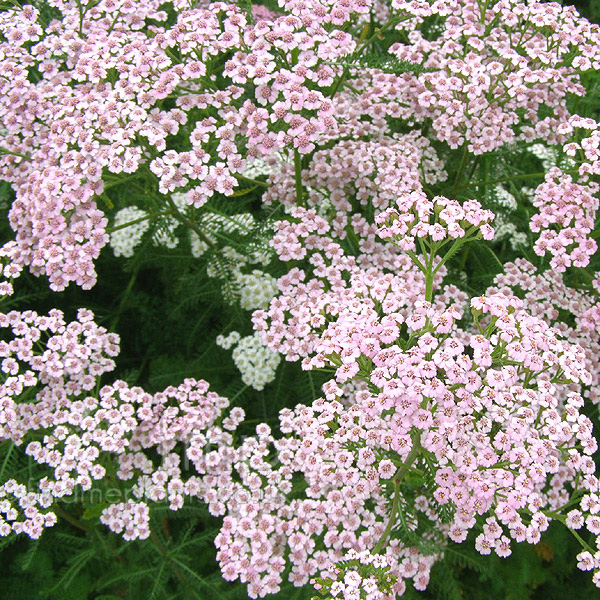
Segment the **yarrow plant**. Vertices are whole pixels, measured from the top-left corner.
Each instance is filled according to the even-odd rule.
[[[440,199],[412,212],[415,203],[403,200],[378,218],[384,238],[395,238],[423,275],[410,287],[406,278],[363,270],[340,253],[331,261],[340,277],[336,283],[324,273],[305,283],[301,274],[288,281],[282,296],[272,302],[269,313],[255,313],[256,324],[268,344],[292,359],[304,357],[303,368],[332,368],[335,377],[324,386],[325,397],[296,415],[304,420],[296,462],[306,478],[311,497],[323,497],[323,516],[336,512],[329,499],[332,484],[339,489],[341,502],[366,485],[361,505],[368,499],[386,507],[387,493],[393,481],[392,507],[370,517],[372,529],[358,536],[348,522],[340,521],[338,535],[323,538],[332,565],[336,563],[336,546],[381,552],[399,552],[398,541],[414,544],[416,568],[405,571],[397,557],[389,571],[399,579],[413,576],[416,589],[425,587],[431,562],[419,568],[419,532],[426,521],[441,545],[446,538],[459,543],[478,522],[475,515],[488,516],[475,545],[482,554],[510,555],[511,540],[536,544],[552,519],[570,522],[577,515],[594,530],[595,517],[573,508],[576,499],[595,498],[599,487],[592,455],[597,448],[590,420],[578,411],[583,406],[582,387],[591,383],[583,348],[563,340],[559,331],[525,312],[523,301],[509,293],[493,293],[470,300],[473,320],[468,330],[457,326],[463,317],[465,296],[452,289],[442,289],[432,304],[434,276],[458,245],[464,243],[465,231],[459,224],[469,223],[473,233],[493,234],[477,201],[464,206],[453,221],[444,210],[454,204]],[[445,238],[453,222],[458,230],[441,261],[430,251]],[[408,473],[426,474],[430,480],[419,486],[403,481]],[[387,539],[400,519],[406,529],[394,545]],[[409,499],[426,514],[420,520],[414,511],[406,515]],[[413,234],[421,243],[426,255],[416,255]],[[304,345],[294,344],[295,355],[289,352],[300,328]],[[312,423],[314,442],[306,441],[306,423]],[[314,252],[329,243],[306,240]],[[313,216],[314,227],[327,231],[327,224]],[[430,223],[430,209],[437,204],[437,217]],[[346,285],[341,275],[342,269],[351,273]],[[304,309],[301,323],[296,316],[300,304]],[[397,582],[395,590],[401,593],[404,584]],[[297,228],[306,227],[306,214]]]
[[[0,536],[7,545],[19,534],[35,540],[32,553],[50,536],[73,541],[61,528],[74,528],[78,555],[44,597],[66,587],[98,557],[127,572],[152,547],[161,562],[141,566],[130,576],[101,577],[90,589],[145,597],[144,578],[152,579],[149,598],[214,595],[235,581],[244,597],[258,598],[304,586],[308,599],[393,600],[410,590],[424,591],[457,546],[507,559],[519,543],[542,547],[552,526],[570,531],[580,548],[572,560],[600,588],[600,485],[594,461],[599,398],[600,262],[598,258],[600,29],[570,8],[552,2],[449,0],[282,0],[272,3],[41,0],[30,6],[17,3],[0,11],[0,194],[8,212],[0,249]],[[222,577],[200,574],[190,549],[209,538]],[[173,524],[177,515],[200,514],[186,529]]]

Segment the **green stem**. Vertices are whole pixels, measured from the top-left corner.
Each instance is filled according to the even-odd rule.
[[[595,277],[588,272],[585,268],[581,267],[576,267],[577,271],[581,274],[587,279],[591,282],[595,281]],[[592,236],[595,237],[597,236]]]
[[[389,535],[394,525],[400,498],[400,486],[406,474],[410,469],[410,465],[415,461],[419,454],[420,446],[419,444],[414,444],[404,463],[400,466],[398,468],[394,476],[394,496],[389,518],[385,529],[373,550],[373,554],[377,554],[382,550]]]
[[[294,150],[294,161],[295,179],[296,201],[297,206],[304,207],[304,195],[302,181],[302,172],[301,155],[296,147]]]
[[[27,160],[31,162],[32,158],[24,154],[6,149],[7,148],[0,147],[0,155],[11,155],[19,157]]]
[[[56,505],[52,507],[52,511],[75,527],[87,533],[89,531],[89,527],[87,527],[81,522],[72,516],[66,511],[59,506]]]
[[[171,214],[171,211],[164,211],[160,212],[152,213],[139,218],[120,225],[105,229],[109,235],[114,232],[128,227],[144,221],[152,219],[156,217],[163,216]]]
[[[346,66],[345,66],[342,73],[339,78],[338,78],[332,91],[329,97],[332,98],[335,96],[341,86],[342,82],[344,81],[348,74],[349,70],[349,65],[348,65]]]
[[[238,179],[249,182],[262,187],[268,188],[270,187],[268,183],[248,177],[245,176],[238,173],[233,175]]]
[[[188,218],[180,212],[170,196],[166,196],[167,201],[171,207],[173,217],[189,228],[193,230],[204,243],[214,251],[216,250],[216,247],[212,240],[203,232],[195,222]]]
[[[467,177],[467,181],[471,180],[474,174],[475,170],[478,165],[480,160],[480,156],[476,156],[471,166],[469,173]]]
[[[425,299],[428,303],[432,301],[433,291],[433,279],[434,275],[433,271],[429,270],[425,276],[426,283],[425,294]]]
[[[594,554],[595,550],[574,530],[567,526],[567,528],[579,542],[583,548],[592,554]],[[544,509],[543,513],[550,518],[558,521],[565,524],[566,518],[565,516],[552,511],[545,511]]]
[[[413,262],[419,269],[422,272],[426,275],[427,274],[427,270],[425,266],[424,266],[417,256],[415,252],[408,250],[410,251],[406,251],[406,254],[410,257]]]
[[[437,273],[446,262],[451,258],[467,243],[478,237],[471,235],[477,231],[477,226],[473,226],[465,232],[465,236],[456,240],[455,242],[441,260],[433,271],[433,274]]]

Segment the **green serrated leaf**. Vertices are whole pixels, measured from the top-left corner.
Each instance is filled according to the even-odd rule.
[[[101,515],[104,509],[105,509],[111,505],[107,502],[103,502],[98,504],[90,505],[86,507],[83,513],[82,518],[86,520],[93,520],[98,519]]]

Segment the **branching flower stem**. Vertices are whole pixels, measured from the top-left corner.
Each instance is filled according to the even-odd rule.
[[[302,168],[301,157],[300,153],[296,147],[294,150],[294,163],[295,179],[296,201],[297,206],[304,207],[304,194],[302,180]]]
[[[167,201],[170,207],[174,218],[195,232],[202,241],[214,251],[217,249],[213,242],[196,223],[180,212],[171,198],[167,196]]]
[[[410,466],[418,457],[420,448],[419,444],[415,444],[403,464],[399,466],[394,476],[394,495],[389,518],[385,529],[373,550],[373,554],[378,554],[383,549],[396,520],[400,498],[400,486],[405,476],[410,470]]]
[[[162,211],[151,213],[137,219],[106,229],[106,233],[110,234],[116,231],[127,228],[131,226],[157,217],[164,216],[172,214],[171,210],[166,211]]]

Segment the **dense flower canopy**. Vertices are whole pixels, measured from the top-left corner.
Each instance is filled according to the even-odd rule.
[[[553,520],[571,530],[582,546],[577,565],[600,587],[600,486],[593,457],[598,447],[593,431],[599,399],[600,264],[597,245],[600,162],[597,95],[600,66],[600,28],[559,3],[459,0],[281,0],[268,6],[204,1],[47,0],[0,11],[0,179],[11,186],[8,219],[13,236],[1,248],[0,439],[42,473],[32,484],[10,476],[0,480],[0,537],[23,533],[35,540],[60,520],[65,499],[114,485],[123,496],[83,515],[130,542],[153,537],[152,514],[162,502],[173,513],[198,500],[221,525],[214,542],[223,579],[244,584],[251,599],[309,583],[320,597],[350,600],[394,600],[410,586],[423,591],[446,549],[471,537],[479,554],[508,557],[516,543],[538,544]],[[241,389],[227,398],[209,378],[184,376],[161,387],[118,378],[121,339],[86,307],[72,319],[57,307],[45,312],[24,306],[26,270],[54,292],[102,285],[102,257],[134,265],[125,300],[148,252],[160,252],[183,265],[200,265],[203,284],[212,285],[230,324],[210,332],[211,348],[230,352]],[[248,389],[261,392],[283,375],[285,363],[298,363],[312,388],[310,400],[277,407],[278,419],[249,419],[237,399]],[[320,390],[310,376],[324,373]],[[484,263],[478,281],[472,262]]]

